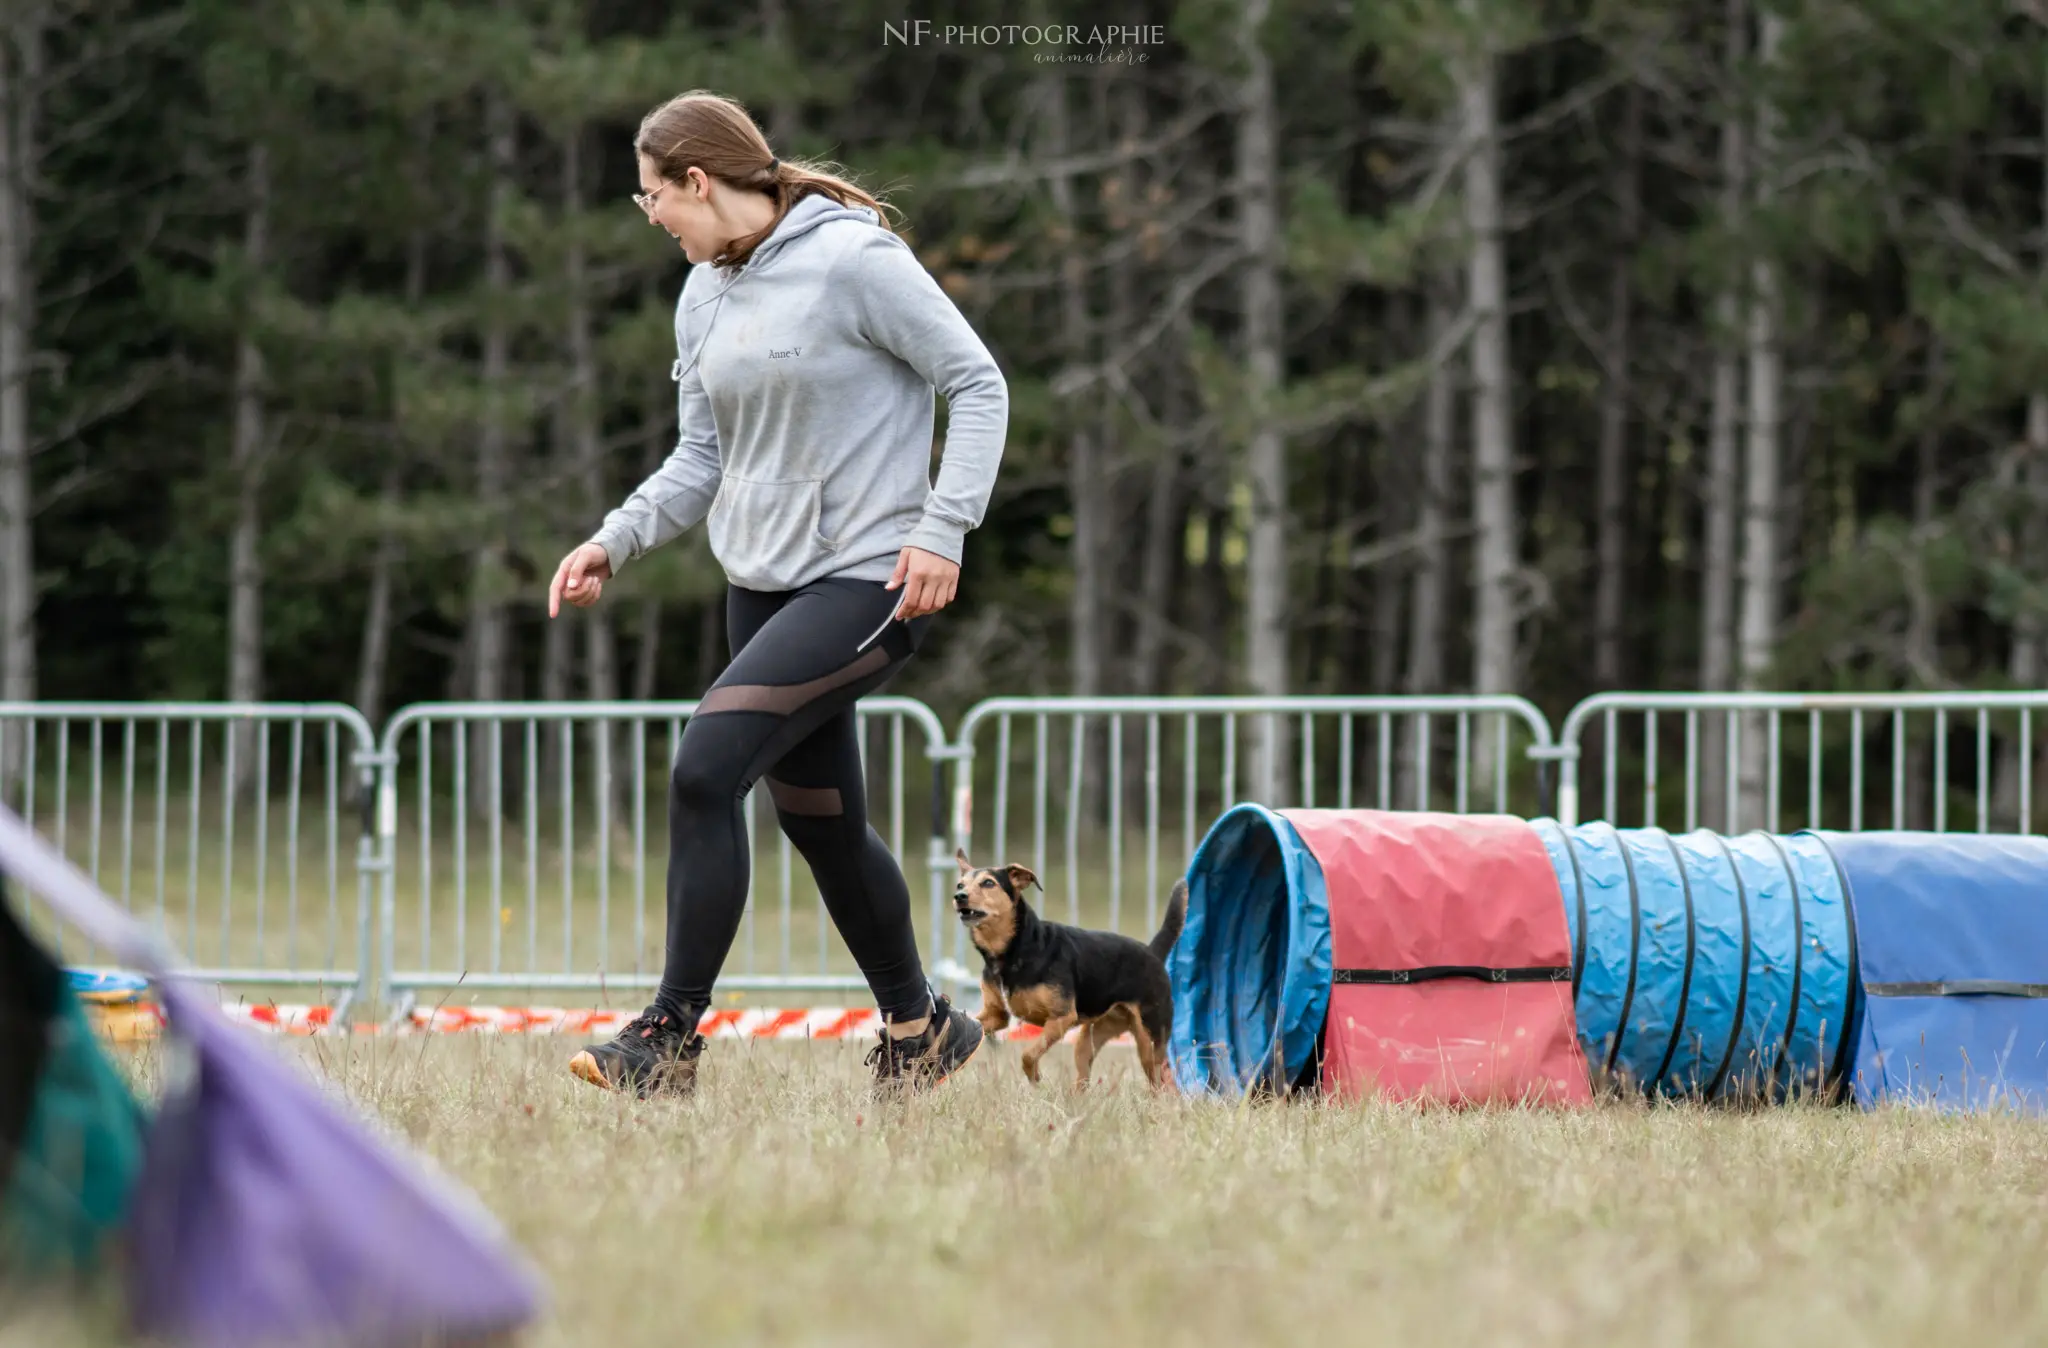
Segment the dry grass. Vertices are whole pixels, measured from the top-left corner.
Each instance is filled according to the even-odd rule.
[[[2048,1244],[2048,1124],[2016,1118],[1787,1109],[1749,1114],[1611,1104],[1588,1113],[1442,1112],[1303,1104],[1236,1106],[1153,1098],[1139,1090],[1128,1049],[1105,1054],[1102,1085],[1084,1097],[1064,1086],[1065,1049],[1050,1061],[1061,1085],[1032,1090],[1016,1067],[1016,1046],[996,1045],[937,1097],[889,1109],[865,1101],[858,1046],[716,1044],[695,1101],[634,1103],[592,1091],[563,1072],[568,1041],[484,1039],[303,1043],[342,1083],[488,1200],[553,1285],[554,1311],[529,1344],[817,1343],[882,1345],[1363,1343],[1626,1344],[2038,1344],[2048,1340],[2048,1295],[2039,1272]],[[105,1341],[49,1316],[0,1333],[6,1345]]]

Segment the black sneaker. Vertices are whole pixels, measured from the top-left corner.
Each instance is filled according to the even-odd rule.
[[[624,1026],[612,1041],[581,1050],[568,1065],[573,1075],[601,1088],[631,1092],[643,1098],[658,1094],[684,1096],[694,1088],[699,1060],[707,1041],[692,1028],[686,1031],[680,1020],[652,1006]]]
[[[934,994],[930,1025],[918,1035],[899,1039],[890,1037],[886,1025],[880,1032],[880,1040],[864,1061],[875,1073],[875,1088],[877,1095],[900,1095],[928,1089],[942,1083],[974,1056],[984,1041],[984,1032],[976,1017],[953,1008],[947,998]]]

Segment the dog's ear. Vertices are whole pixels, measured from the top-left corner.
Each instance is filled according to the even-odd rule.
[[[955,857],[960,873],[965,874],[973,869],[964,848],[956,848]]]
[[[1035,873],[1027,867],[1020,864],[1011,864],[1006,869],[1014,890],[1020,893],[1028,886],[1037,886],[1043,893],[1043,887]]]

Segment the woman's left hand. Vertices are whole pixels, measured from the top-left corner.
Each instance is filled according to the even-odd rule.
[[[892,590],[900,588],[905,592],[897,611],[897,619],[905,621],[939,611],[952,601],[957,591],[959,565],[942,557],[916,547],[906,547],[901,551],[894,573],[885,588]]]

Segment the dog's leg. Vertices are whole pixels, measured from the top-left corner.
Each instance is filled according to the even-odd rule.
[[[1115,1010],[1083,1024],[1075,1046],[1076,1088],[1084,1089],[1088,1086],[1095,1054],[1100,1046],[1115,1035]]]
[[[1028,1079],[1036,1085],[1040,1080],[1039,1065],[1046,1053],[1063,1039],[1065,1035],[1077,1022],[1078,1018],[1071,1009],[1045,1020],[1041,1028],[1041,1037],[1022,1054],[1021,1062]]]
[[[1127,1011],[1131,1031],[1136,1045],[1142,1071],[1147,1082],[1155,1089],[1161,1088],[1164,1077],[1164,1063],[1157,1043],[1145,1025],[1142,1011],[1133,1003]]]
[[[1134,1030],[1137,1025],[1135,1011],[1127,1004],[1120,1004],[1084,1027],[1082,1039],[1077,1046],[1077,1087],[1088,1087],[1093,1062],[1097,1052],[1126,1030]]]
[[[982,1005],[976,1016],[985,1033],[993,1034],[1005,1028],[1010,1022],[1011,1018],[999,988],[985,975],[981,981]]]

